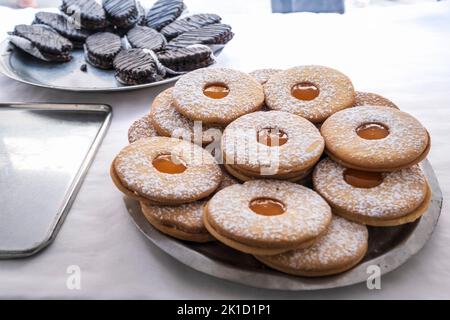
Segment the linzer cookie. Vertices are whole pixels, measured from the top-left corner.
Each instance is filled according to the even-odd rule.
[[[150,204],[172,205],[192,202],[207,197],[218,188],[222,179],[222,172],[215,160],[206,150],[192,143],[177,139],[165,137],[152,137],[139,140],[125,147],[114,160],[111,169],[111,176],[117,187],[125,194],[137,200]]]
[[[141,203],[142,212],[148,221],[158,230],[163,233],[178,239],[200,243],[213,241],[215,240],[206,229],[203,222],[203,210],[207,200],[200,200],[190,203],[173,206],[166,206],[150,205],[143,203]],[[224,172],[223,180],[218,188],[220,190],[228,186],[239,183]]]
[[[108,19],[111,23],[120,28],[129,28],[135,25],[139,20],[143,14],[142,10],[138,1],[134,0],[103,0],[103,7],[106,13]]]
[[[255,112],[242,116],[227,126],[222,137],[222,144],[223,158],[230,173],[240,179],[247,180],[258,178],[265,178],[288,179],[292,181],[300,180],[306,176],[322,154],[324,149],[324,141],[319,131],[312,123],[301,117],[283,111],[269,111],[267,112]]]
[[[179,72],[186,72],[206,67],[214,63],[213,52],[209,47],[202,45],[192,45],[185,48],[174,49],[170,50],[165,50],[157,53],[158,58],[161,63],[168,68],[174,71]]]
[[[221,132],[221,128],[208,126],[198,122],[196,128],[194,122],[178,112],[173,103],[172,93],[173,89],[169,88],[158,95],[153,102],[150,111],[149,118],[153,126],[160,135],[169,137],[180,138],[196,143],[200,145],[204,145],[209,143],[216,139],[220,142]]]
[[[129,143],[132,143],[138,140],[145,138],[153,137],[158,135],[149,118],[149,114],[133,122],[128,131],[128,139]]]
[[[75,47],[82,47],[87,38],[91,33],[91,32],[86,29],[84,29],[79,26],[74,22],[70,20],[65,16],[60,14],[49,12],[37,12],[33,24],[42,24],[47,25],[72,42]]]
[[[151,28],[144,26],[136,26],[127,32],[126,36],[129,42],[133,48],[147,49],[157,51],[161,50],[166,46],[166,41],[164,37],[157,31]]]
[[[197,29],[210,24],[218,23],[221,21],[221,17],[215,14],[197,14],[176,20],[162,29],[161,33],[169,40],[176,37],[185,32]]]
[[[334,160],[346,167],[364,171],[389,172],[412,166],[425,158],[430,148],[430,140],[427,130],[412,116],[396,109],[377,106],[363,106],[344,110],[333,115],[324,122],[321,128],[321,132],[325,140],[327,154]]]
[[[388,99],[384,97],[374,93],[362,92],[356,91],[355,100],[353,107],[364,106],[368,105],[377,106],[382,106],[394,108],[399,109],[393,102]]]
[[[52,62],[66,62],[72,60],[71,51],[73,47],[72,43],[67,39],[60,35],[53,29],[46,25],[36,25],[17,25],[14,30],[14,31],[9,34],[9,39],[15,46],[41,60]]]
[[[184,4],[182,0],[157,0],[147,13],[146,20],[146,25],[149,27],[159,31],[160,30],[174,21],[180,16],[184,8]]]
[[[205,122],[210,124],[225,125],[243,115],[260,109],[264,99],[264,93],[261,85],[249,75],[245,73],[231,69],[219,68],[206,68],[193,71],[181,77],[174,86],[173,94],[173,98],[176,109],[182,114],[191,119]]]
[[[162,80],[165,74],[164,71],[159,68],[157,62],[151,52],[144,49],[126,49],[128,50],[123,50],[114,58],[113,66],[116,73],[116,78],[121,82],[128,85],[135,85],[149,83]]]
[[[367,251],[368,245],[368,231],[366,227],[362,225],[348,221],[341,217],[333,216],[331,223],[324,235],[318,239],[316,243],[309,248],[289,251],[278,255],[268,256],[255,256],[258,260],[272,268],[288,274],[310,277],[325,276],[341,273],[350,269],[356,265],[363,259]]]
[[[94,66],[104,69],[111,69],[113,65],[113,61],[116,55],[121,51],[122,45],[120,37],[112,33],[108,32],[101,32],[92,35],[87,38],[84,46],[85,54],[86,61],[87,61]]]
[[[266,98],[266,104],[270,109],[290,112],[303,117],[315,123],[320,123],[334,113],[341,110],[352,106],[355,100],[355,93],[352,83],[348,77],[336,70],[321,66],[313,66],[300,66],[288,69],[272,76],[267,82],[264,87]]]
[[[219,241],[237,250],[247,253],[259,255],[273,255],[295,249],[309,247],[325,232],[331,220],[331,210],[327,203],[315,192],[300,185],[284,181],[272,180],[253,180],[240,185],[233,185],[218,192],[211,198],[204,210],[204,223],[208,231]]]
[[[74,20],[80,23],[81,26],[87,29],[96,30],[105,28],[108,24],[105,12],[103,8],[97,1],[93,0],[63,0],[60,8],[62,12],[69,16],[73,17]]]
[[[373,226],[393,226],[412,222],[419,218],[426,212],[431,198],[431,192],[426,179],[418,164],[411,167],[388,173],[369,172],[346,168],[329,159],[324,159],[316,166],[313,176],[314,189],[330,204],[334,213],[356,222]]]
[[[183,33],[169,42],[167,46],[169,48],[180,48],[195,44],[205,44],[209,45],[222,44],[226,44],[233,38],[234,34],[231,30],[231,26],[224,24],[216,23]]]

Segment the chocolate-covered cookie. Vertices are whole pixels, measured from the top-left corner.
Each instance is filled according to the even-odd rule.
[[[146,49],[126,49],[128,50],[123,50],[115,57],[113,65],[116,72],[116,77],[119,82],[128,85],[134,85],[155,82],[163,79],[164,71],[160,70],[157,63],[154,58],[151,51]]]
[[[147,14],[146,19],[146,24],[147,26],[159,31],[164,27],[171,23],[180,16],[184,8],[183,0],[157,0],[151,8]]]
[[[134,0],[103,0],[103,7],[106,13],[107,18],[111,22],[116,26],[120,28],[129,28],[135,25],[139,20],[142,15],[141,7],[138,1]]]
[[[221,17],[215,14],[197,14],[176,20],[162,29],[161,33],[169,40],[176,37],[185,32],[197,29],[210,24],[218,23],[221,21]]]
[[[61,14],[49,12],[37,12],[33,24],[41,24],[48,25],[56,31],[61,35],[70,40],[75,47],[82,47],[84,43],[87,38],[91,33],[89,30],[85,29],[78,25],[72,20]]]
[[[149,49],[150,50],[158,51],[164,48],[166,44],[166,40],[162,34],[155,30],[151,28],[144,26],[136,26],[127,32],[127,37],[128,41],[133,48]]]
[[[173,39],[168,43],[167,48],[180,48],[195,44],[225,44],[233,38],[234,34],[231,30],[231,26],[224,24],[216,23],[183,33],[177,37]]]
[[[75,21],[85,28],[93,30],[97,30],[105,28],[108,24],[105,12],[102,6],[94,0],[62,0],[62,3],[60,7],[61,11],[69,16],[73,17]]]
[[[86,60],[91,64],[97,67],[104,69],[110,69],[113,64],[114,57],[118,54],[122,47],[122,45],[120,37],[112,33],[108,32],[99,32],[88,37],[84,47]]]
[[[185,72],[190,71],[201,68],[206,67],[214,63],[213,55],[212,50],[208,47],[204,45],[193,45],[188,47],[171,50],[167,50],[159,52],[157,54],[159,60],[163,65],[172,70],[179,72]]]
[[[44,61],[59,62],[63,62],[70,61],[72,57],[70,53],[73,48],[72,44],[70,41],[59,34],[53,29],[46,25],[37,24],[31,25],[26,25],[22,24],[15,27],[14,31],[10,33],[9,39],[15,46],[28,53]]]

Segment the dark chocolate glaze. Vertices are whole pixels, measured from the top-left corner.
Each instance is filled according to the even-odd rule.
[[[62,0],[62,3],[60,7],[61,11],[68,15],[73,17],[76,21],[78,17],[80,24],[85,28],[93,30],[98,30],[106,27],[107,25],[106,15],[104,10],[102,6],[94,0]]]
[[[158,51],[164,48],[166,44],[165,38],[157,31],[151,28],[144,26],[136,26],[130,30],[127,34],[127,38],[129,42],[133,48],[149,49],[151,50]]]
[[[94,34],[87,38],[86,43],[86,47],[89,52],[94,55],[100,57],[109,57],[117,55],[121,49],[122,44],[120,37],[112,33],[108,32],[100,32]]]
[[[147,14],[146,19],[146,24],[147,26],[159,31],[164,27],[171,23],[180,16],[183,10],[184,6],[183,0],[157,0],[153,6],[152,6]]]
[[[211,65],[214,62],[211,49],[205,46],[200,46],[198,47],[194,46],[192,47],[182,48],[174,50],[166,50],[161,52],[157,54],[159,61],[165,66],[177,72],[190,71]]]
[[[108,20],[112,22],[115,25],[120,28],[128,28],[136,24],[143,15],[142,8],[139,3],[135,0],[103,0],[103,7],[106,13]]]
[[[44,24],[49,26],[59,33],[61,35],[72,41],[75,47],[80,47],[91,33],[91,31],[82,28],[71,21],[65,16],[60,14],[49,12],[37,12],[33,24]]]
[[[53,29],[45,25],[22,25],[24,24],[16,26],[12,34],[29,40],[32,44],[44,54],[53,55],[65,55],[69,54],[73,47],[72,43],[70,41],[59,34]]]
[[[118,77],[121,82],[132,85],[133,84],[140,84],[152,82],[159,80],[163,77],[158,75],[157,67],[155,61],[150,54],[141,49],[129,49],[127,50],[123,50],[115,57],[113,65],[116,72],[116,77]]]
[[[169,40],[176,37],[185,32],[197,29],[210,24],[218,23],[221,21],[221,17],[215,14],[197,14],[176,20],[162,29],[161,33]]]
[[[168,49],[179,48],[186,47],[193,44],[225,44],[231,40],[234,35],[231,30],[231,26],[224,24],[217,23],[205,26],[198,29],[193,30],[183,33],[179,36],[170,41],[167,46]]]

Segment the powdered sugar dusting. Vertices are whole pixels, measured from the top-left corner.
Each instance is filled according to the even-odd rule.
[[[218,68],[209,68],[205,69],[199,69],[189,73],[180,78],[175,85],[173,92],[173,98],[178,111],[193,120],[200,120],[209,123],[227,124],[242,115],[256,110],[260,108],[264,100],[264,95],[262,87],[259,83],[246,73],[230,69]],[[225,97],[221,99],[213,99],[204,95],[203,90],[205,86],[217,83],[227,85],[230,93]]]
[[[196,145],[182,140],[164,137],[153,137],[139,140],[123,149],[116,158],[114,163],[116,172],[123,184],[129,189],[138,193],[143,196],[157,201],[168,200],[184,201],[188,202],[199,199],[202,195],[206,196],[217,188],[221,181],[222,177],[221,171],[215,160],[207,151]],[[165,174],[158,171],[154,168],[152,163],[153,159],[162,154],[169,154],[179,157],[186,165],[186,170],[180,174]]]
[[[321,122],[334,113],[338,111],[351,106],[354,101],[354,88],[349,78],[338,71],[327,67],[311,65],[313,66],[302,66],[296,67],[282,71],[272,76],[264,86],[266,98],[266,104],[270,109],[290,112],[304,117],[309,120],[316,123]],[[299,100],[292,96],[291,91],[292,87],[303,82],[313,83],[321,91],[315,99],[308,101]]]
[[[354,162],[364,167],[371,165],[375,166],[379,165],[383,167],[387,165],[398,166],[409,163],[418,158],[426,149],[428,142],[428,135],[426,129],[412,116],[396,109],[377,106],[364,106],[362,107],[346,109],[335,114],[324,122],[321,128],[321,131],[326,143],[326,147],[335,155],[339,157],[345,157],[343,160]],[[360,126],[367,123],[379,123],[385,126],[389,129],[389,134],[385,139],[371,140],[363,139],[357,135],[356,129]]]
[[[284,253],[272,256],[265,256],[264,259],[279,266],[304,271],[317,271],[338,268],[359,258],[367,246],[368,238],[368,232],[366,227],[337,216],[333,216],[331,223],[326,232],[315,244],[309,248],[294,250]]]
[[[155,129],[151,123],[148,115],[145,116],[135,121],[130,127],[128,133],[128,140],[131,144],[132,143],[140,139],[145,138],[156,136],[158,135]]]
[[[209,218],[211,223],[219,233],[224,232],[231,237],[245,239],[249,239],[266,242],[289,241],[297,242],[317,236],[325,230],[331,217],[331,210],[327,203],[315,192],[305,187],[290,182],[274,180],[252,180],[240,185],[234,185],[217,192],[208,203]],[[254,213],[249,207],[250,201],[260,197],[267,197],[275,199],[284,203],[286,210],[283,214],[275,216],[264,216]]]
[[[276,74],[283,70],[277,69],[268,68],[266,69],[261,69],[255,70],[249,73],[249,75],[250,75],[256,79],[260,84],[264,85],[272,75]]]
[[[182,137],[193,141],[194,137],[194,121],[187,118],[176,110],[175,105],[174,107],[172,96],[173,88],[169,88],[158,95],[152,105],[150,116],[153,122],[161,135],[173,137]],[[211,142],[212,138],[209,134],[205,134],[205,131],[209,130],[212,126],[202,125],[203,132],[202,137],[202,142],[205,143]],[[221,130],[218,126],[214,129]]]
[[[345,168],[330,159],[324,159],[316,167],[313,176],[314,189],[321,194],[329,203],[333,207],[358,215],[371,217],[392,218],[403,216],[409,213],[419,206],[424,201],[427,191],[427,186],[426,179],[419,165],[393,172],[383,174],[384,179],[380,185],[373,188],[356,188],[347,183],[344,178],[344,174]]]
[[[381,106],[390,107],[398,109],[398,108],[393,102],[386,98],[374,93],[362,92],[356,91],[355,100],[355,104],[354,102],[353,107],[364,106],[368,105],[377,106]]]
[[[310,166],[319,159],[324,149],[324,141],[317,128],[310,122],[301,117],[286,112],[278,111],[270,111],[266,112],[256,112],[240,117],[229,125],[224,132],[222,143],[222,147],[227,163],[233,162],[238,165],[251,170],[257,170],[263,167],[268,167],[277,164],[280,172],[286,173],[292,171],[301,170]],[[277,129],[287,134],[289,140],[283,145],[270,147],[258,142],[257,137],[260,130],[266,128]]]

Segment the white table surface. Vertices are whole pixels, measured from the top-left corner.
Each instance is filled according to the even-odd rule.
[[[0,298],[213,298],[271,298],[276,299],[307,298],[450,298],[450,208],[446,201],[450,193],[450,1],[413,5],[353,10],[344,15],[326,14],[309,14],[271,15],[267,1],[252,0],[245,11],[237,13],[235,8],[247,1],[186,1],[193,11],[214,12],[222,15],[224,21],[231,24],[236,35],[219,57],[219,65],[250,71],[257,68],[270,67],[283,68],[304,64],[319,64],[334,67],[349,75],[357,89],[380,93],[393,100],[404,110],[413,114],[429,129],[433,143],[429,158],[439,179],[444,195],[444,205],[439,223],[432,238],[422,251],[397,270],[382,277],[382,290],[367,290],[365,283],[344,288],[311,292],[287,292],[256,289],[213,278],[193,270],[162,252],[143,237],[136,228],[127,213],[121,195],[111,183],[108,171],[110,161],[127,142],[126,131],[133,120],[147,113],[154,96],[166,87],[123,93],[99,94],[79,94],[48,90],[24,85],[0,76],[0,102],[73,102],[106,103],[112,105],[114,114],[111,127],[92,165],[74,204],[55,242],[43,252],[34,257],[20,260],[0,261]],[[31,21],[33,10],[15,11],[0,7],[0,34],[12,29],[15,23]],[[66,270],[69,265],[78,265],[81,269],[81,290],[69,290],[66,286],[67,275]]]

